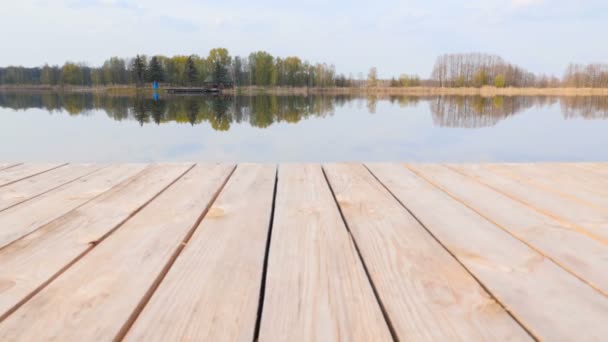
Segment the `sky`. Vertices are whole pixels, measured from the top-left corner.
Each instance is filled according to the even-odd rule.
[[[109,56],[131,57],[137,54],[155,55],[195,54],[206,55],[212,47],[226,47],[232,55],[247,56],[251,51],[265,50],[276,56],[298,56],[311,62],[324,62],[335,65],[338,72],[356,76],[375,66],[382,78],[407,73],[428,77],[437,56],[446,53],[482,52],[500,55],[508,61],[534,72],[561,75],[569,63],[608,62],[608,0],[364,0],[304,0],[296,1],[274,0],[201,1],[187,0],[0,0],[0,31],[3,37],[0,46],[0,65],[38,66],[45,64],[62,64],[66,61],[83,62],[93,66],[101,65]]]

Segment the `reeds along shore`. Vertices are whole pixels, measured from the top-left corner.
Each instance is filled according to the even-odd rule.
[[[246,95],[257,94],[290,95],[324,94],[333,95],[351,94],[368,95],[404,95],[421,96],[444,95],[478,95],[486,97],[501,96],[608,96],[608,88],[498,88],[494,87],[470,88],[411,87],[347,87],[313,88],[263,87],[240,87],[238,88],[224,90],[224,93],[231,94],[242,94]]]
[[[310,88],[304,87],[270,87],[246,86],[226,89],[221,92],[228,95],[254,95],[258,94],[281,95],[360,95],[405,95],[418,96],[451,95],[473,96],[477,95],[486,97],[501,96],[608,96],[608,88],[574,88],[570,87],[548,88],[500,88],[488,86],[479,88],[469,87],[452,88],[432,87],[331,87],[327,88],[317,87]],[[68,92],[84,92],[105,93],[119,95],[134,95],[140,92],[155,93],[151,87],[138,88],[133,86],[107,86],[89,87],[67,86],[6,86],[0,86],[0,91],[45,91]],[[163,88],[159,88],[158,92],[164,92]]]

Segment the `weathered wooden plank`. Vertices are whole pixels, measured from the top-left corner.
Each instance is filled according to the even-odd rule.
[[[109,340],[115,337],[141,303],[153,290],[176,256],[181,246],[225,181],[233,167],[225,165],[207,166],[197,165],[151,203],[102,242],[39,293],[27,302],[0,324],[0,340],[35,340],[80,341]]]
[[[31,199],[75,180],[81,177],[100,169],[103,166],[89,165],[66,165],[66,166],[49,171],[39,175],[28,178],[20,182],[14,183],[0,188],[0,211],[2,211]]]
[[[122,164],[99,170],[64,187],[60,188],[15,207],[0,212],[0,249],[5,246],[74,209],[129,178],[142,171],[145,167],[144,165],[128,164]]]
[[[44,226],[32,233],[0,250],[0,321],[46,283],[98,243],[108,234],[135,213],[150,200],[190,168],[192,164],[180,165],[155,165],[148,168],[129,181],[117,186],[91,201]]]
[[[447,165],[452,169],[470,177],[513,199],[522,203],[537,211],[558,221],[563,224],[605,244],[608,244],[608,230],[604,228],[608,227],[608,211],[593,207],[567,199],[537,188],[518,180],[503,176],[487,169],[487,165],[477,164],[460,164],[458,165]]]
[[[391,340],[390,331],[358,255],[327,184],[320,165],[294,165],[280,165],[273,227],[268,264],[265,297],[263,308],[260,335],[260,341],[387,341]]]
[[[561,197],[569,200],[608,210],[608,177],[597,175],[578,168],[571,165],[553,164],[489,164],[488,168],[497,173],[518,180],[549,192],[555,196]]]
[[[589,173],[602,176],[608,176],[608,163],[561,163],[566,166],[575,167],[584,170]]]
[[[481,215],[552,260],[581,279],[608,296],[608,246],[531,209],[527,206],[513,200],[470,178],[438,164],[407,165],[412,170],[420,176]]]
[[[475,280],[391,195],[361,164],[332,164],[325,167],[329,181],[371,276],[397,335],[400,340],[530,340],[529,336],[508,314]],[[424,197],[425,194],[414,193],[411,195]],[[437,213],[432,206],[426,209]]]
[[[3,163],[1,164],[0,165],[0,171],[1,171],[14,167],[21,165],[21,163]]]
[[[608,298],[572,275],[465,206],[457,202],[445,193],[419,177],[402,165],[385,165],[369,165],[371,170],[393,193],[458,260],[483,283],[486,288],[536,337],[542,340],[601,340],[608,335],[608,327],[605,323],[605,317],[608,317]]]
[[[276,166],[240,164],[176,261],[129,331],[126,340],[143,341],[176,341],[180,340],[205,341],[251,341],[254,335],[268,233],[271,217],[276,171]]]
[[[0,174],[0,187],[15,183],[21,180],[26,179],[33,176],[67,165],[68,164],[60,164],[40,163],[35,164],[23,164],[3,170]]]

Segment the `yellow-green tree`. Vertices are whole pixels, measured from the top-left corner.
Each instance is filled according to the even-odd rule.
[[[378,78],[377,69],[376,67],[372,67],[369,71],[368,74],[367,83],[368,87],[376,87],[378,84]]]
[[[83,85],[83,75],[80,68],[77,64],[70,62],[66,62],[62,68],[61,73],[61,83],[71,85]]]
[[[506,84],[505,76],[501,74],[500,74],[495,77],[494,82],[495,87],[500,88],[504,88]]]
[[[218,83],[227,84],[231,82],[229,71],[232,59],[227,49],[223,48],[215,48],[210,50],[209,54],[207,58],[207,62],[210,68],[211,76],[213,82]]]
[[[476,87],[481,87],[488,84],[488,76],[486,70],[482,69],[476,72],[473,76],[473,85]]]

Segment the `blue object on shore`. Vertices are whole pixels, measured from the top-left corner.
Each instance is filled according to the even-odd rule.
[[[156,91],[153,95],[153,99],[154,101],[158,101],[159,100],[159,96],[157,92]]]
[[[159,88],[158,82],[156,81],[154,81],[153,84],[153,89],[155,89],[155,90]]]

